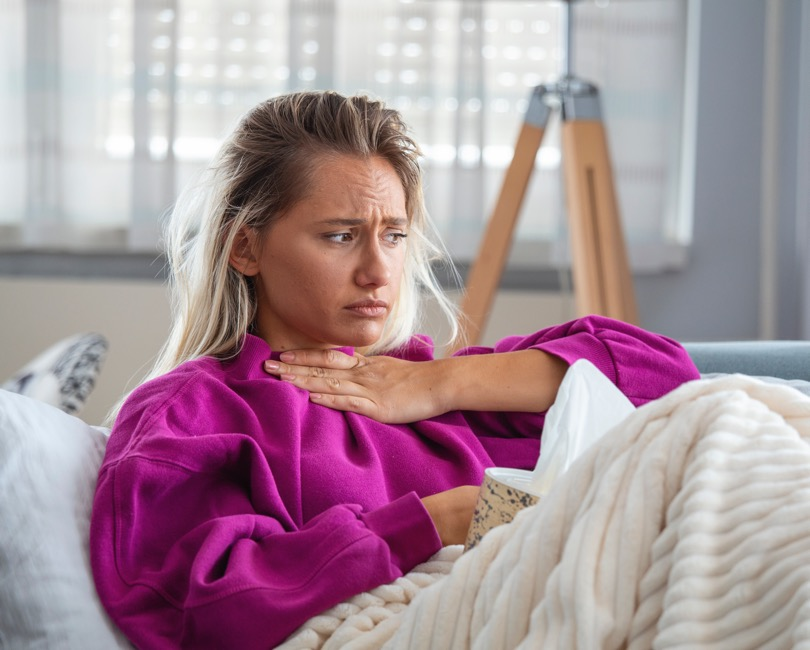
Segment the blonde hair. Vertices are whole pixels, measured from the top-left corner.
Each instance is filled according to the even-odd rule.
[[[147,379],[166,373],[186,361],[203,356],[228,358],[237,354],[256,314],[256,303],[251,280],[233,268],[228,262],[235,238],[242,228],[266,229],[303,197],[318,158],[338,154],[363,158],[381,157],[393,167],[405,190],[406,208],[410,223],[407,254],[399,296],[378,341],[362,352],[372,354],[390,351],[404,344],[421,326],[421,291],[431,295],[449,324],[452,340],[457,334],[457,309],[441,288],[432,266],[440,260],[458,277],[425,209],[418,147],[409,134],[399,112],[365,96],[348,97],[329,91],[292,93],[269,99],[247,112],[196,184],[189,185],[181,194],[168,220],[164,238],[169,267],[173,319],[170,334]]]

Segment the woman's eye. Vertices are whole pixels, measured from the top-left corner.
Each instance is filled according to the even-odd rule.
[[[407,238],[407,234],[403,232],[390,232],[385,235],[385,239],[389,242],[393,244],[397,244],[401,242],[406,238]]]
[[[344,232],[340,233],[334,233],[326,235],[326,239],[334,242],[341,243],[347,243],[352,241],[352,234],[348,232]]]

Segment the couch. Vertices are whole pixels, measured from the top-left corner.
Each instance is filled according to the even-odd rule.
[[[698,368],[703,375],[739,373],[757,377],[770,377],[792,381],[810,381],[810,341],[740,341],[736,342],[701,342],[685,343],[684,345]]]

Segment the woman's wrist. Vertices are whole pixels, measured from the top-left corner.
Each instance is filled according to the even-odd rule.
[[[434,402],[439,413],[445,413],[456,410],[461,410],[463,388],[460,384],[463,369],[462,365],[456,362],[458,358],[451,357],[436,360],[435,363],[438,370],[438,386],[433,392],[435,393]]]
[[[568,366],[564,360],[540,350],[528,350],[495,354],[460,356],[437,360],[439,369],[438,392],[444,412],[456,410],[518,411],[539,412],[547,410],[554,401],[560,384]]]

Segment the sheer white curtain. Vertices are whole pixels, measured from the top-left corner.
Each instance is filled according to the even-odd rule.
[[[0,0],[0,169],[4,190],[0,195],[0,245],[7,248],[154,251],[159,246],[157,222],[185,181],[202,166],[241,113],[263,98],[294,89],[325,88],[376,95],[403,111],[425,153],[428,206],[460,260],[474,253],[506,167],[533,87],[559,77],[564,55],[560,37],[561,3],[548,1],[426,0]],[[576,3],[574,71],[600,87],[624,222],[630,241],[662,243],[677,238],[675,201],[679,153],[686,9],[683,0],[603,0]],[[556,124],[550,123],[519,223],[519,244],[536,253],[534,245],[565,240]]]

